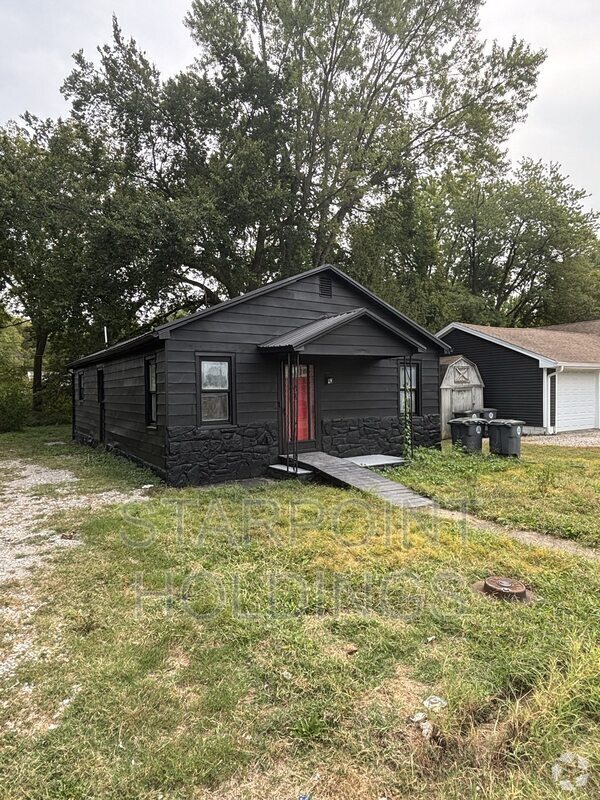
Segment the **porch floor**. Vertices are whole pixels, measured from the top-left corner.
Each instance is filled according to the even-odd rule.
[[[384,467],[401,466],[405,464],[406,460],[403,458],[394,456],[378,454],[373,454],[371,455],[357,456],[344,458],[343,460],[351,462],[362,467]]]
[[[377,474],[362,466],[358,465],[348,458],[340,458],[318,451],[297,454],[297,462],[300,467],[312,470],[336,485],[344,487],[351,487],[377,496],[393,505],[407,508],[430,507],[434,504],[430,499],[420,496],[401,484]]]

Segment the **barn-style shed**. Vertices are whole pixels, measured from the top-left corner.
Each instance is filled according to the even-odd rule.
[[[457,416],[461,412],[483,407],[483,400],[484,384],[477,366],[463,355],[453,355],[440,358],[441,400],[441,422],[442,438],[449,438],[451,434],[449,421]]]

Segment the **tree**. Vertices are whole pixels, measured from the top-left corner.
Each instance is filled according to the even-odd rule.
[[[469,292],[468,288],[460,283],[451,281],[441,268],[443,245],[437,237],[435,209],[431,207],[429,194],[425,188],[426,183],[407,176],[401,189],[378,206],[371,208],[366,221],[358,221],[350,227],[348,252],[344,256],[347,271],[393,305],[410,310],[410,316],[431,330],[439,330],[448,320],[465,319],[475,322],[489,322],[489,315],[485,301]]]
[[[30,320],[34,345],[33,384],[34,410],[40,410],[43,394],[43,361],[49,339],[53,338],[54,350],[62,346],[63,362],[89,348],[101,348],[105,324],[113,338],[132,331],[139,323],[138,312],[145,308],[159,309],[166,282],[159,265],[151,258],[153,239],[162,219],[148,194],[122,179],[122,165],[110,157],[103,141],[75,121],[44,122],[28,116],[25,124],[0,131],[0,288],[4,300]]]
[[[586,192],[574,188],[561,173],[558,166],[525,159],[512,172],[489,175],[477,175],[470,172],[458,176],[446,174],[441,182],[428,184],[436,238],[439,243],[441,276],[452,284],[466,287],[472,295],[483,298],[489,310],[490,322],[525,326],[549,321],[552,294],[567,281],[575,279],[572,273],[576,264],[580,279],[583,269],[590,279],[594,271],[593,258],[598,249],[597,216],[581,207]]]
[[[24,320],[14,318],[0,306],[0,431],[19,430],[23,425],[30,410],[29,396],[26,389],[26,372],[28,365],[28,356],[24,342],[24,329],[26,325]]]
[[[531,100],[542,55],[515,40],[506,51],[495,44],[489,48],[478,37],[479,0],[333,0],[327,4],[309,1],[241,0],[225,5],[217,0],[195,0],[186,22],[199,48],[197,63],[166,83],[133,41],[126,41],[115,21],[113,45],[101,48],[98,67],[78,53],[75,70],[64,85],[76,118],[90,129],[102,130],[139,182],[166,199],[168,234],[156,256],[174,279],[197,286],[211,303],[214,293],[230,295],[252,288],[270,277],[291,273],[331,259],[346,241],[349,224],[390,193],[400,189],[408,167],[414,171],[476,155],[497,161],[500,146]]]

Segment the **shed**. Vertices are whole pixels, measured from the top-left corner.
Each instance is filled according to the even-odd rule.
[[[441,429],[443,438],[449,438],[451,434],[449,422],[461,412],[483,407],[484,403],[483,393],[484,389],[484,384],[477,366],[463,355],[452,355],[440,358],[441,400]]]

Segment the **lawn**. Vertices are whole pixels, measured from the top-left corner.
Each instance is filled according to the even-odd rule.
[[[596,547],[600,546],[600,448],[572,448],[534,445],[525,443],[521,460],[505,459],[484,454],[480,456],[466,455],[445,445],[443,451],[419,450],[411,466],[385,474],[436,500],[443,506],[453,509],[465,509],[480,517],[508,525],[556,535]]]
[[[90,513],[58,514],[53,521],[54,530],[74,532],[81,544],[60,553],[50,569],[35,572],[33,629],[36,656],[3,682],[0,703],[0,790],[6,798],[105,798],[263,800],[402,798],[543,800],[566,796],[551,774],[560,756],[568,751],[589,760],[589,780],[576,796],[594,798],[600,787],[600,575],[596,564],[442,521],[437,524],[426,514],[392,515],[380,501],[329,487],[291,482],[204,490],[157,488],[146,501]],[[102,453],[66,446],[71,469],[95,490],[125,469],[131,488],[147,482],[147,474]],[[521,577],[534,592],[537,601],[526,606],[491,600],[473,592],[470,585],[490,573]],[[8,442],[28,459],[54,459],[42,433],[0,438],[0,465]],[[427,713],[422,701],[435,693],[448,702],[441,714]],[[410,717],[420,710],[428,714],[432,727],[428,739]],[[4,585],[0,599],[9,610],[23,587]],[[10,615],[3,623],[5,635],[12,635]]]

